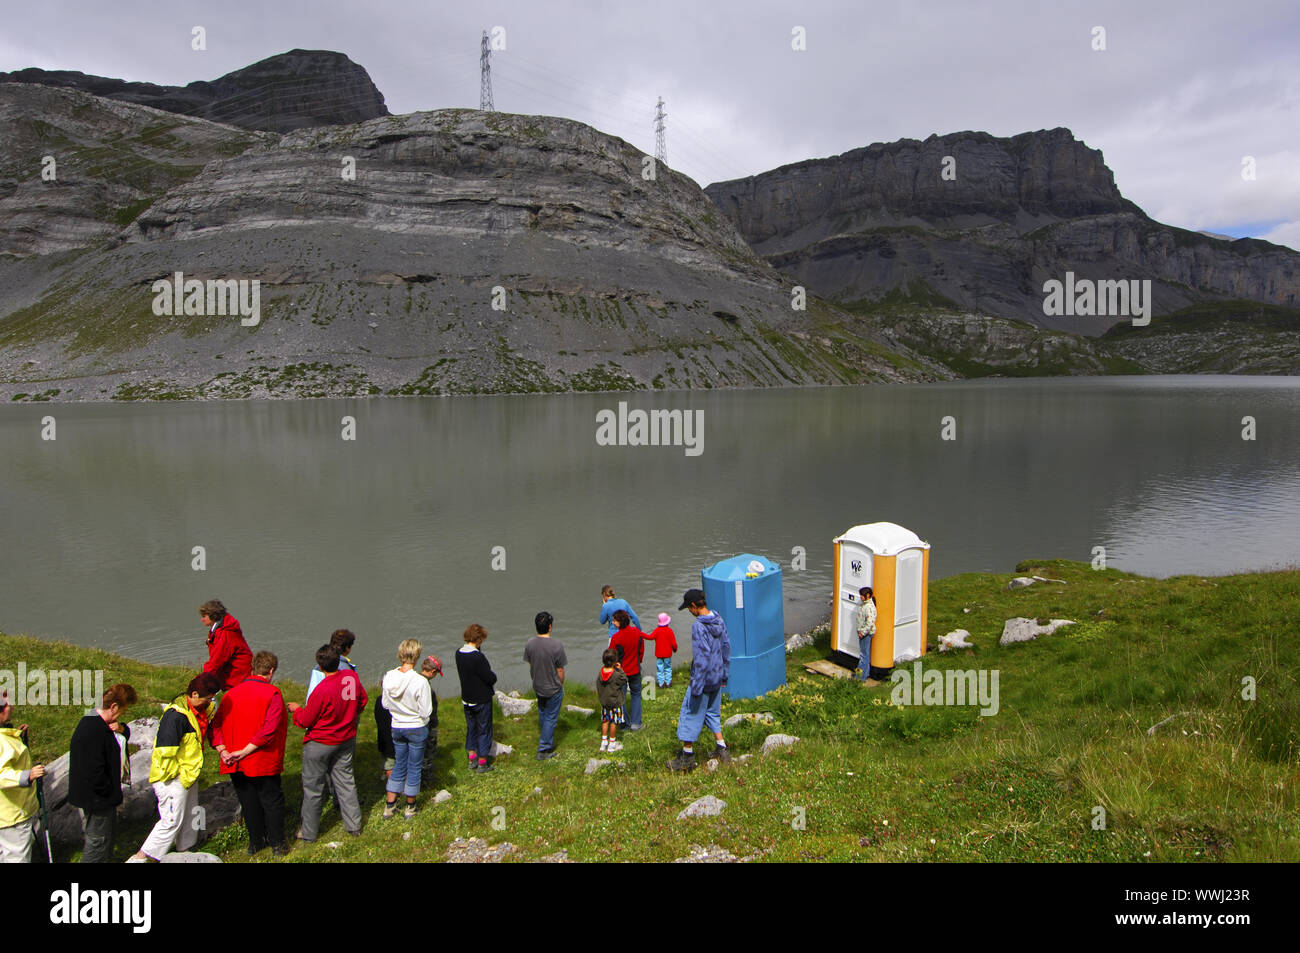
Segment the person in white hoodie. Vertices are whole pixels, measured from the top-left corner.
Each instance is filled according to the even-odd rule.
[[[428,723],[432,710],[432,696],[429,680],[415,668],[423,647],[416,639],[405,639],[398,647],[398,667],[385,673],[382,683],[381,703],[391,714],[395,765],[386,783],[386,802],[382,818],[394,817],[398,793],[406,793],[405,817],[410,818],[416,815],[416,799],[420,789],[423,755],[428,736]]]

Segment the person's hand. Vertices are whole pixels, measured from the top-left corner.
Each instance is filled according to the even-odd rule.
[[[288,702],[287,705],[288,708],[291,713],[296,713],[302,706],[297,703],[293,702]]]
[[[27,724],[22,724],[17,728],[21,734],[27,734],[29,727]]]
[[[118,733],[122,733],[122,727],[119,721],[115,720],[107,725],[111,730]]]
[[[32,781],[34,781],[42,777],[45,773],[44,765],[38,764],[33,766],[30,770],[29,776]]]

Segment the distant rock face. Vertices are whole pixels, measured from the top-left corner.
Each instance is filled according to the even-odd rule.
[[[1067,271],[1092,280],[1152,280],[1153,315],[1165,314],[1210,299],[1243,299],[1300,308],[1300,253],[1259,240],[1229,241],[1156,223],[1120,194],[1101,155],[1060,128],[1002,139],[974,131],[864,147],[831,158],[805,161],[748,178],[709,185],[705,192],[771,264],[826,298],[888,314],[894,309],[939,308],[1029,321],[1043,327],[1096,336],[1128,317],[1045,315],[1043,284],[1050,279],[1064,281]]]
[[[884,227],[937,227],[964,228],[999,223],[1022,226],[1068,218],[1137,209],[1122,198],[1099,150],[1088,148],[1064,128],[1002,139],[977,131],[875,144],[828,159],[808,160],[745,179],[713,184],[704,189],[758,251],[768,254],[794,251],[831,236]],[[952,179],[943,179],[944,159],[952,158]]]
[[[5,148],[0,151],[0,254],[22,256],[62,252],[108,240],[166,190],[199,173],[210,160],[241,153],[259,138],[255,134],[100,98],[72,89],[0,85],[0,124]]]
[[[24,83],[77,89],[94,95],[249,129],[283,132],[306,127],[354,123],[389,114],[382,96],[365,69],[339,52],[295,49],[263,60],[212,81],[197,81],[180,88],[96,76],[72,71],[49,71],[33,68],[0,74],[0,83]]]
[[[642,153],[626,142],[567,119],[442,109],[271,136],[170,116],[185,133],[204,125],[212,142],[243,134],[250,145],[209,159],[201,173],[155,183],[148,207],[128,208],[65,258],[43,252],[0,261],[0,400],[44,390],[57,374],[59,399],[465,394],[769,386],[944,379],[953,375],[867,328],[845,327],[850,317],[813,298],[805,312],[792,308],[790,283],[754,254],[693,181],[667,168],[645,179]],[[226,309],[157,313],[154,285],[179,273],[188,281],[257,284],[260,315],[248,326]],[[11,95],[64,99],[46,114],[51,127],[75,125],[79,100],[113,110],[136,111],[144,128],[167,114],[48,87],[0,86]],[[29,201],[29,248],[57,224]],[[33,139],[13,162],[30,179],[40,167],[40,143]],[[133,156],[105,160],[119,170],[135,166]]]

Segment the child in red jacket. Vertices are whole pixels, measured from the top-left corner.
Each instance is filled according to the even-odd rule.
[[[655,647],[657,686],[661,688],[670,688],[672,681],[672,657],[678,648],[677,642],[673,631],[669,624],[671,620],[667,613],[660,613],[658,617],[658,626],[646,637],[655,642]]]

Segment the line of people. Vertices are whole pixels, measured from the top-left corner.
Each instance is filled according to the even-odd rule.
[[[238,620],[217,599],[199,606],[209,654],[200,674],[163,710],[152,751],[149,780],[157,800],[159,819],[130,862],[156,862],[173,850],[189,850],[203,829],[198,787],[205,739],[219,756],[221,774],[231,779],[248,832],[250,856],[270,847],[275,857],[288,853],[282,778],[289,720],[303,730],[302,773],[303,796],[298,841],[315,842],[328,797],[337,802],[347,835],[360,836],[363,824],[353,766],[358,722],[369,700],[350,655],[357,636],[341,628],[317,651],[304,705],[286,703],[273,683],[280,662],[272,651],[251,652]],[[405,797],[404,817],[414,817],[422,784],[431,784],[438,726],[437,697],[431,682],[444,672],[437,656],[423,656],[419,641],[407,638],[398,645],[398,665],[383,676],[380,704],[374,707],[379,751],[384,759],[385,819],[395,816],[398,798]],[[133,686],[118,682],[104,693],[100,707],[80,720],[70,742],[68,802],[79,809],[83,826],[83,863],[110,859],[124,784],[130,786],[129,729],[125,714],[138,700]],[[599,621],[608,625],[610,639],[596,684],[601,706],[601,751],[621,751],[616,729],[641,730],[641,668],[646,640],[655,642],[657,688],[670,688],[677,642],[667,613],[660,613],[655,631],[645,634],[629,604],[605,585]],[[724,621],[707,607],[702,590],[690,589],[679,606],[693,614],[691,675],[677,724],[682,749],[668,767],[685,772],[695,767],[693,745],[704,727],[714,732],[714,757],[731,760],[721,731],[720,702],[729,671],[730,642]],[[0,696],[0,862],[29,862],[34,841],[36,806],[45,766],[31,763],[25,724],[13,729],[9,701]],[[465,720],[468,767],[477,774],[493,771],[492,713],[497,678],[481,648],[489,633],[480,625],[471,623],[455,656]],[[563,643],[552,636],[554,621],[549,611],[535,615],[536,635],[523,647],[538,704],[539,734],[537,761],[553,758],[567,662]],[[210,718],[209,709],[219,693],[222,698]]]

